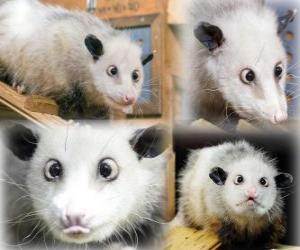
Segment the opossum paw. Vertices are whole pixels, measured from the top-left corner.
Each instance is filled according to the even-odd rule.
[[[25,86],[23,85],[19,85],[16,90],[18,90],[16,91],[20,94],[25,94],[26,90],[25,92]]]
[[[15,81],[14,81],[12,85],[13,89],[15,89],[17,93],[22,94],[26,93],[25,92],[25,86],[22,84]]]

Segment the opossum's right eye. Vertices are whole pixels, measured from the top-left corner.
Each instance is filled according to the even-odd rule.
[[[239,185],[243,183],[244,181],[244,177],[241,175],[237,175],[234,181],[234,184]]]
[[[246,84],[248,84],[252,83],[255,79],[255,74],[253,70],[247,68],[247,69],[242,70],[240,76],[241,81]]]
[[[112,65],[113,66],[109,66],[107,69],[107,74],[112,77],[116,76],[118,73],[118,68],[116,66]]]
[[[61,177],[63,170],[61,165],[59,161],[55,160],[49,160],[46,164],[46,165],[44,169],[44,175],[46,180],[49,181],[54,181]]]
[[[262,186],[266,187],[270,186],[269,185],[267,178],[264,177],[259,180],[259,181]]]
[[[99,173],[101,177],[109,181],[115,180],[118,176],[119,172],[119,167],[118,165],[113,159],[109,158],[105,158],[99,162]]]
[[[283,66],[282,63],[278,63],[275,67],[274,72],[275,77],[279,79],[282,77],[283,70]]]
[[[140,71],[138,70],[134,70],[132,74],[132,78],[134,82],[138,82],[140,79]]]

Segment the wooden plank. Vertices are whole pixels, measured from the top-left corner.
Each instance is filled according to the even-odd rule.
[[[218,238],[215,234],[204,231],[198,231],[194,229],[190,228],[182,227],[175,227],[168,232],[166,239],[166,243],[164,249],[167,250],[179,250],[183,249],[196,250],[216,250],[221,244]]]
[[[195,229],[183,227],[175,227],[168,232],[166,237],[166,241],[165,245],[164,250],[179,250],[183,249],[196,250],[215,250],[217,249],[222,245],[217,235],[207,231],[202,230],[198,231]],[[279,245],[274,249],[283,250],[300,250],[300,247],[294,246]]]
[[[52,114],[44,113],[50,110],[57,110],[57,107],[53,101],[47,98],[43,97],[31,97],[19,94],[10,87],[0,81],[0,102],[11,110],[24,118],[43,126],[47,125],[47,122],[51,121],[55,123],[63,124],[66,122],[59,117]],[[27,108],[35,109],[33,111]],[[38,110],[40,112],[34,112]],[[54,111],[49,113],[55,113]]]
[[[25,118],[23,117],[17,113],[13,111],[5,105],[0,103],[0,120],[21,120]]]
[[[157,0],[146,0],[148,1],[142,0],[101,0],[97,2],[95,14],[100,17],[106,19],[120,18],[137,16],[153,14],[162,12],[163,10],[162,6],[161,1]]]
[[[184,0],[169,0],[168,9],[168,24],[175,25],[183,24],[185,23],[184,12],[185,7],[183,1]]]
[[[87,4],[86,5],[87,1],[85,0],[75,0],[77,1],[71,0],[42,0],[41,2],[45,3],[46,4],[54,5],[58,5],[68,9],[77,10],[86,10]]]
[[[35,112],[52,114],[53,115],[57,115],[58,113],[58,108],[55,102],[51,99],[40,96],[28,96],[19,94],[13,89],[9,86],[5,84],[0,82],[0,98],[7,103],[9,103],[21,109],[26,109]]]
[[[182,77],[184,75],[183,68],[184,70],[183,57],[183,46],[180,42],[180,29],[176,29],[176,27],[171,27],[167,29],[166,39],[167,39],[168,48],[166,52],[166,61],[167,65],[170,69],[171,74],[178,77]]]
[[[176,191],[175,184],[175,153],[172,152],[168,161],[166,168],[166,195],[167,199],[166,203],[164,219],[167,221],[171,221],[175,216],[176,199],[175,195]]]
[[[300,250],[300,247],[298,246],[291,246],[279,245],[277,249],[282,250]]]
[[[34,112],[45,113],[53,115],[58,115],[58,107],[55,101],[54,101],[50,99],[39,96],[34,95],[32,96],[28,96],[25,98],[24,107],[24,108]]]

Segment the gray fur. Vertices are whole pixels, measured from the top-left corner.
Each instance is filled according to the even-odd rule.
[[[215,162],[217,167],[218,166],[228,165],[231,163],[238,160],[248,157],[258,158],[268,165],[273,166],[275,166],[276,161],[273,159],[269,158],[266,154],[266,153],[261,150],[257,149],[249,144],[243,141],[238,141],[234,143],[228,143],[227,147],[225,148],[220,149],[214,157]]]

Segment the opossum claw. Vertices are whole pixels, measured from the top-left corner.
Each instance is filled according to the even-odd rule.
[[[13,81],[12,86],[13,90],[14,88],[18,94],[24,94],[25,92],[25,86],[22,84],[16,81]]]

